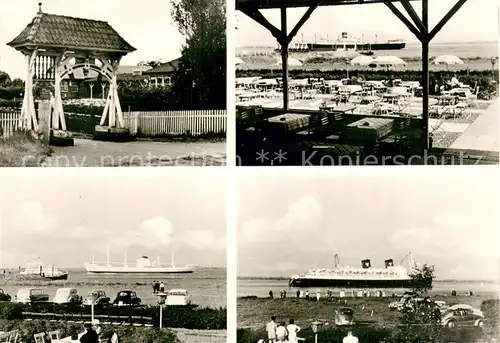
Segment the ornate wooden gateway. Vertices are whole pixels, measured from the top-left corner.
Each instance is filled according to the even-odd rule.
[[[51,101],[52,113],[49,125],[53,132],[58,131],[66,131],[66,126],[61,94],[61,82],[66,76],[73,77],[73,71],[78,68],[82,68],[85,76],[92,70],[100,74],[109,84],[109,91],[100,124],[95,127],[96,133],[101,132],[126,133],[123,120],[123,115],[118,96],[117,87],[117,72],[121,58],[127,54],[136,50],[119,35],[107,22],[43,13],[40,4],[38,13],[27,27],[13,40],[7,44],[19,51],[25,56],[26,74],[25,90],[20,119],[20,127],[26,130],[39,130],[39,125],[36,113],[33,92],[34,83],[45,83],[51,85]]]

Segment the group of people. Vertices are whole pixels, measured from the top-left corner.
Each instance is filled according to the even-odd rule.
[[[272,316],[270,322],[266,325],[266,329],[268,336],[269,343],[285,342],[294,343],[298,343],[298,338],[297,334],[302,329],[294,323],[294,319],[290,319],[288,326],[283,322],[276,323],[276,316]]]
[[[165,284],[163,282],[157,281],[153,281],[152,286],[153,290],[153,294],[162,293],[166,292],[165,291]]]
[[[78,337],[79,343],[101,343],[101,329],[99,325],[99,320],[95,320],[91,323],[84,323],[85,332]],[[108,343],[118,343],[118,336],[116,331],[113,331],[108,339]]]

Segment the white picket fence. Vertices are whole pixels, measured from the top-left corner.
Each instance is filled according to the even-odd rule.
[[[2,111],[1,113],[0,111],[0,139],[4,139],[4,140],[9,138],[12,136],[13,132],[17,130],[19,123],[20,112],[14,112],[16,111],[9,112],[11,111],[7,112]]]
[[[124,113],[125,127],[129,129],[132,134],[139,133],[144,136],[179,135],[189,133],[192,135],[200,135],[212,133],[219,133],[226,132],[227,128],[227,114],[226,110],[180,110],[178,111],[167,111],[155,112],[151,111],[129,112]]]
[[[181,110],[179,111],[167,111],[155,112],[151,111],[129,112],[124,113],[124,124],[126,128],[130,130],[131,134],[135,135],[139,133],[143,136],[148,136],[150,137],[168,135],[180,135],[189,133],[192,135],[200,135],[212,133],[224,133],[227,129],[227,114],[226,110]],[[5,111],[0,113],[0,139],[8,139],[18,127],[20,112],[9,112]]]

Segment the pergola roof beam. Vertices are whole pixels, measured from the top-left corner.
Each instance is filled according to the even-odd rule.
[[[446,24],[458,11],[466,2],[468,0],[458,0],[458,1],[450,10],[432,30],[429,34],[429,40],[432,40],[435,36]]]
[[[413,21],[420,32],[424,32],[427,30],[426,29],[423,23],[420,19],[418,15],[412,5],[411,5],[409,0],[401,0],[401,3]]]
[[[236,10],[242,10],[243,7],[251,7],[261,9],[278,9],[284,7],[290,8],[305,7],[309,7],[316,1],[308,0],[236,0]],[[383,3],[385,0],[323,0],[320,6],[327,6],[350,5],[372,4]],[[392,2],[396,2],[400,0],[388,0]],[[410,0],[413,1],[420,1],[418,0]]]
[[[419,40],[422,41],[423,37],[422,32],[413,25],[410,21],[392,2],[388,0],[384,0],[385,5],[391,10],[396,17],[398,17]]]
[[[293,39],[300,29],[310,17],[316,8],[321,4],[322,0],[318,0],[315,4],[309,7],[306,12],[301,18],[295,26],[287,37],[288,42],[289,42]]]
[[[245,7],[240,7],[240,11],[241,11],[249,17],[270,31],[273,36],[279,40],[277,41],[281,41],[282,37],[282,32],[267,20],[263,14],[257,9],[244,6]]]

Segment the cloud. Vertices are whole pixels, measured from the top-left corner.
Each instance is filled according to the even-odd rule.
[[[184,233],[181,237],[181,241],[185,244],[198,250],[216,250],[225,249],[225,239],[221,239],[216,237],[211,231],[205,230],[191,230]]]
[[[22,211],[23,216],[20,218],[22,224],[18,226],[19,229],[28,233],[47,233],[53,229],[54,229],[57,224],[57,219],[53,216],[50,215],[45,212],[41,204],[37,202],[27,202],[23,204]]]
[[[171,222],[166,218],[159,216],[155,216],[144,221],[136,228],[132,228],[128,231],[110,232],[106,234],[117,236],[112,239],[113,246],[117,246],[121,248],[126,248],[135,245],[137,245],[148,248],[156,248],[162,246],[167,246],[171,244],[174,228]]]
[[[288,210],[281,217],[275,218],[258,218],[247,221],[242,224],[240,229],[239,240],[242,244],[249,244],[263,242],[269,243],[279,240],[283,235],[287,235],[308,232],[317,228],[322,218],[322,207],[314,197],[308,196],[304,196],[291,203],[288,207]]]
[[[451,256],[468,256],[478,258],[500,258],[500,253],[497,246],[499,235],[497,228],[499,222],[493,218],[494,213],[485,213],[465,211],[459,212],[455,212],[451,211],[442,213],[433,217],[432,222],[429,228],[413,228],[397,231],[388,238],[389,242],[393,243],[401,248],[413,251],[419,251],[439,255],[444,251]]]

